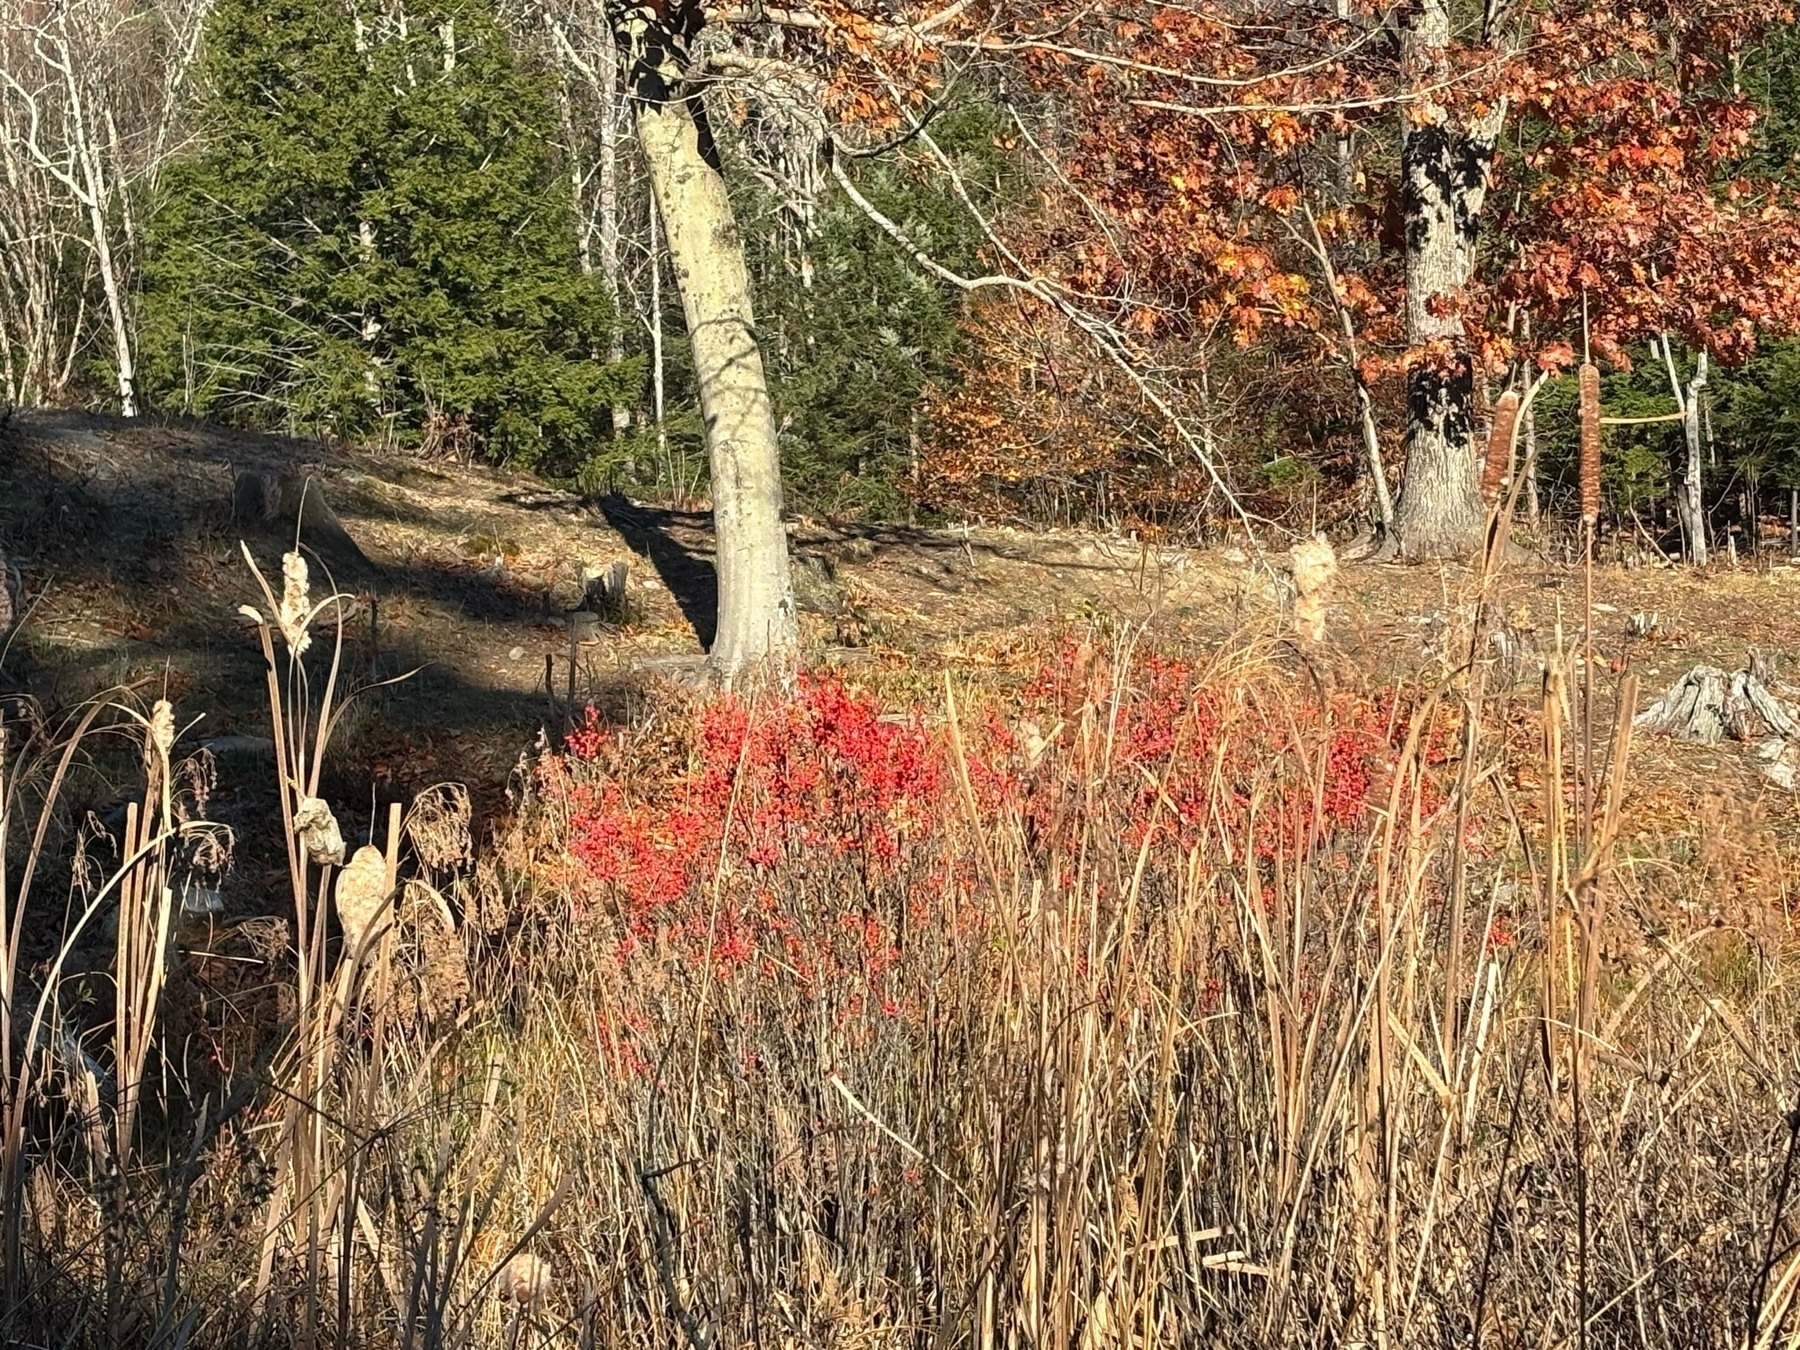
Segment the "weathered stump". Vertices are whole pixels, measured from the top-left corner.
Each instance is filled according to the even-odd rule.
[[[1662,696],[1634,718],[1634,726],[1685,741],[1714,745],[1726,740],[1755,744],[1767,778],[1791,790],[1800,779],[1800,713],[1770,688],[1763,670],[1755,664],[1731,673],[1709,665],[1696,665]]]
[[[1777,736],[1787,740],[1800,740],[1800,715],[1769,689],[1762,675],[1754,666],[1728,674],[1715,666],[1697,665],[1633,720],[1635,726],[1681,740],[1712,744],[1725,739],[1748,741]]]
[[[630,564],[623,560],[617,560],[585,578],[583,608],[607,621],[620,622],[627,618],[628,602],[627,587]]]
[[[372,565],[326,500],[319,482],[310,476],[286,475],[264,469],[238,470],[233,481],[232,514],[234,524],[258,531],[297,527],[299,540],[330,568],[353,572],[372,570]]]

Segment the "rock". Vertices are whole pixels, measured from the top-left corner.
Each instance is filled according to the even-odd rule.
[[[578,643],[584,643],[596,641],[605,634],[605,625],[600,615],[588,610],[575,610],[566,616],[566,625],[572,640]]]
[[[217,890],[197,883],[190,878],[180,889],[180,910],[183,915],[190,917],[216,916],[224,913],[225,908],[222,896]]]
[[[270,738],[250,735],[222,735],[203,739],[199,743],[199,748],[212,753],[215,757],[240,756],[251,758],[272,758],[274,754],[274,743]]]
[[[822,553],[798,552],[792,558],[791,578],[796,605],[801,611],[833,616],[842,608],[844,591],[837,578],[835,566]]]

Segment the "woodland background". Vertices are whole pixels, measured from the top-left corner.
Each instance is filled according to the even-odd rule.
[[[0,581],[0,1343],[63,1346],[1154,1347],[1800,1347],[1800,1003],[1795,976],[1800,734],[1800,29],[1781,0],[1229,0],[900,4],[793,0],[0,0],[0,400]]]
[[[1398,323],[1400,105],[1365,96],[1354,53],[1386,42],[1378,12],[1346,4],[1212,9],[995,12],[930,50],[888,50],[868,16],[828,9],[822,63],[796,45],[815,28],[708,29],[702,88],[741,222],[777,415],[788,507],[819,514],[893,518],[925,512],[1033,523],[1095,522],[1196,537],[1249,513],[1298,527],[1375,517],[1370,444],[1394,475],[1404,458],[1406,371],[1422,358]],[[7,404],[86,404],[504,462],[580,487],[675,501],[705,496],[707,472],[677,296],[633,139],[611,34],[598,7],[551,0],[353,7],[331,0],[8,3],[0,29],[0,396]],[[1574,516],[1574,363],[1584,342],[1603,362],[1608,415],[1653,416],[1679,408],[1703,347],[1716,359],[1700,396],[1706,507],[1721,546],[1748,547],[1759,515],[1783,532],[1800,475],[1800,347],[1787,340],[1797,302],[1779,294],[1794,248],[1788,204],[1800,170],[1800,35],[1780,8],[1550,5],[1518,62],[1536,82],[1500,143],[1478,244],[1478,406],[1526,372],[1552,374],[1523,430],[1529,515]],[[1602,530],[1679,551],[1684,425],[1656,421],[1609,431]],[[1360,24],[1327,89],[1309,86],[1309,56],[1336,41]],[[1019,279],[1048,278],[1081,309],[1046,304]],[[1014,285],[948,283],[1011,273]]]

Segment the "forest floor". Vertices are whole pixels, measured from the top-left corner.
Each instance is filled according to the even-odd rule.
[[[570,708],[592,704],[618,718],[703,653],[714,596],[708,516],[609,497],[587,501],[518,473],[355,451],[180,422],[127,421],[80,413],[19,413],[0,437],[0,548],[21,570],[28,616],[0,650],[0,695],[28,693],[49,716],[121,684],[173,700],[189,741],[268,735],[261,655],[238,607],[257,599],[232,508],[234,472],[252,469],[311,474],[369,564],[340,559],[339,587],[356,595],[345,631],[346,679],[367,687],[335,742],[327,785],[345,803],[402,799],[439,780],[463,781],[475,797],[479,832],[503,810],[510,774],[541,733],[567,727]],[[833,524],[802,518],[790,525],[807,660],[853,668],[852,679],[884,683],[940,682],[945,671],[1000,681],[1036,668],[1061,634],[1132,636],[1158,649],[1203,654],[1239,635],[1280,632],[1289,590],[1277,554],[1264,562],[1235,547],[1180,549],[1090,532]],[[1608,688],[1629,663],[1639,674],[1643,702],[1701,660],[1735,670],[1757,653],[1781,667],[1800,660],[1800,565],[1783,560],[1696,573],[1663,565],[1599,565],[1594,573],[1596,671]],[[1471,582],[1466,568],[1346,563],[1330,602],[1326,646],[1310,653],[1281,642],[1275,657],[1330,683],[1364,686],[1412,678],[1430,665]],[[1637,820],[1677,819],[1748,832],[1743,842],[1800,834],[1794,798],[1761,778],[1746,747],[1663,743],[1637,750],[1646,790],[1665,799],[1638,803]],[[1509,565],[1495,596],[1514,699],[1537,701],[1536,653],[1579,641],[1583,588],[1580,570],[1524,554]],[[585,577],[621,559],[630,565],[626,617],[572,642],[567,614],[582,602]],[[248,540],[266,573],[279,579],[280,530]],[[270,801],[255,764],[243,764],[242,801]],[[1636,615],[1655,618],[1647,636],[1627,636]],[[225,755],[221,789],[231,801],[233,757]]]

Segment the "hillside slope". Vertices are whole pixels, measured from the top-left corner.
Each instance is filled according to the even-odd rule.
[[[708,517],[610,498],[584,500],[526,476],[480,467],[386,456],[208,426],[67,412],[20,412],[0,438],[0,545],[22,574],[26,616],[0,654],[0,693],[29,694],[48,716],[120,684],[173,699],[189,740],[267,734],[261,659],[238,607],[256,597],[239,540],[273,573],[293,525],[258,526],[233,519],[233,475],[248,471],[312,478],[369,564],[335,556],[334,578],[348,594],[344,668],[351,687],[365,687],[335,744],[327,783],[337,798],[373,809],[445,778],[468,783],[481,815],[492,818],[520,753],[586,703],[624,717],[659,680],[690,670],[704,649],[713,601]],[[807,660],[855,665],[859,678],[914,681],[944,670],[1001,672],[1030,665],[1057,631],[1149,632],[1159,645],[1206,651],[1238,632],[1276,631],[1287,598],[1284,580],[1237,549],[1154,548],[1114,536],[988,528],[838,527],[802,519],[791,526]],[[1691,574],[1666,568],[1606,566],[1596,573],[1596,647],[1613,670],[1632,660],[1649,695],[1698,659],[1735,667],[1751,652],[1800,653],[1800,571],[1784,567]],[[1304,656],[1288,643],[1274,657],[1329,681],[1365,684],[1415,673],[1434,661],[1468,576],[1464,570],[1346,566],[1328,611],[1330,643]],[[1536,562],[1510,567],[1498,594],[1520,696],[1530,696],[1536,652],[1577,638],[1580,574]],[[619,622],[570,621],[588,577],[619,561],[629,564],[628,610]],[[1670,778],[1718,784],[1722,773],[1753,797],[1764,790],[1733,753],[1670,746]],[[1625,620],[1638,611],[1658,618],[1649,638],[1628,640]]]

